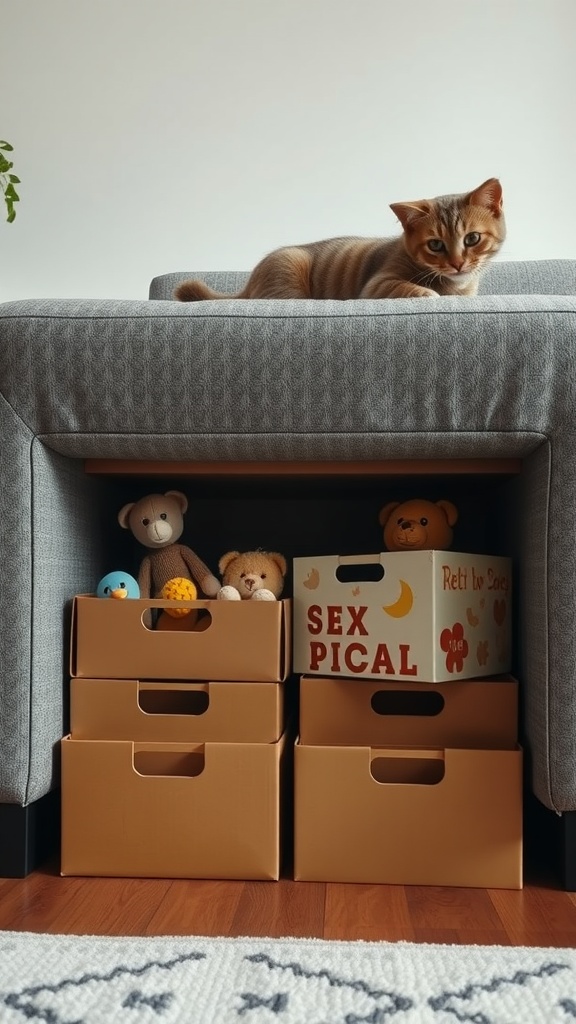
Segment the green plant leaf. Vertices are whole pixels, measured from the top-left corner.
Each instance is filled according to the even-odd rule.
[[[9,172],[14,164],[4,156],[2,151],[7,152],[13,151],[13,146],[5,140],[0,140],[0,193],[3,197],[7,213],[7,222],[12,223],[15,219],[16,215],[15,204],[20,198],[15,188],[15,184],[20,184],[20,180],[18,176]]]

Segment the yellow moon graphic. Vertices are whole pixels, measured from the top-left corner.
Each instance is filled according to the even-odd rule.
[[[405,580],[399,580],[401,589],[399,598],[393,603],[387,606],[383,606],[383,610],[390,616],[398,618],[408,615],[412,608],[413,604],[413,593],[411,588]]]

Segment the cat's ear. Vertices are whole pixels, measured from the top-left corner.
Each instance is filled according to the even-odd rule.
[[[467,199],[469,205],[482,206],[488,208],[496,218],[502,214],[503,197],[501,184],[497,178],[490,178],[477,188],[468,194]]]
[[[417,220],[430,212],[430,205],[427,201],[393,203],[389,205],[398,218],[404,229]]]

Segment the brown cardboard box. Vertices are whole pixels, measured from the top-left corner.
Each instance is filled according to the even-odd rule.
[[[354,746],[297,745],[295,751],[295,878],[299,880],[458,886],[518,889],[522,887],[522,753],[519,747],[504,750],[377,748]]]
[[[272,743],[278,740],[284,730],[284,704],[286,683],[217,682],[144,682],[137,680],[72,678],[70,696],[71,723],[70,730],[73,739],[130,739],[136,741],[181,742],[237,742]]]
[[[76,740],[67,735],[62,741],[62,875],[191,878],[279,879],[280,868],[281,763],[287,749],[286,734],[273,744],[233,743],[180,744],[174,743],[137,743],[127,740]]]
[[[291,602],[287,600],[266,602],[248,601],[231,602],[210,600],[180,602],[182,606],[207,612],[210,617],[208,627],[197,631],[179,630],[169,631],[148,629],[142,618],[149,608],[163,609],[171,605],[168,601],[130,599],[122,601],[112,601],[89,596],[79,596],[74,599],[72,614],[71,675],[90,678],[164,679],[277,682],[286,678],[290,670],[291,646]]]
[[[512,748],[518,739],[518,682],[510,676],[481,680],[454,680],[437,684],[397,682],[303,676],[300,681],[300,741],[302,745],[310,744],[389,745]]]
[[[396,678],[433,683],[460,678],[484,677],[511,670],[511,610],[512,564],[509,558],[462,552],[425,550],[377,553],[373,555],[336,555],[294,558],[294,670],[297,674],[385,679]]]

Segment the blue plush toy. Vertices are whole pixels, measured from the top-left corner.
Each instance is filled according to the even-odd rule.
[[[120,571],[114,571],[105,575],[100,581],[97,586],[96,593],[97,597],[119,599],[140,597],[140,589],[137,580],[130,574]]]

